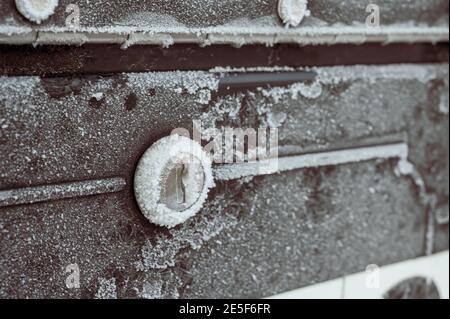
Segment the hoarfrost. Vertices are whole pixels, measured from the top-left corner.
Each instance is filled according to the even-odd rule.
[[[149,240],[141,247],[141,258],[134,265],[139,271],[146,271],[146,283],[139,294],[145,298],[157,298],[166,294],[165,278],[158,272],[150,271],[167,269],[176,266],[179,258],[186,249],[208,249],[206,243],[223,231],[235,226],[239,223],[232,209],[221,209],[229,206],[229,198],[224,198],[221,204],[220,193],[201,212],[190,221],[176,229],[172,229]],[[266,90],[266,96],[279,100],[291,97],[301,96],[309,99],[318,97],[323,85],[331,84],[368,78],[374,81],[387,78],[411,80],[417,80],[423,83],[432,79],[443,76],[448,72],[448,65],[433,66],[429,65],[393,65],[388,67],[380,66],[373,67],[367,66],[337,67],[310,69],[318,73],[316,81],[311,84],[294,84],[288,88]],[[162,87],[170,89],[179,94],[186,92],[193,95],[197,102],[201,101],[205,104],[211,100],[210,92],[217,90],[219,81],[217,75],[206,72],[172,72],[166,73],[131,74],[126,77],[131,90],[135,92],[147,92],[149,87]],[[39,77],[27,78],[16,78],[0,77],[0,89],[4,94],[13,96],[9,100],[19,100],[17,96],[34,95],[43,89],[38,85],[40,81]],[[218,121],[226,116],[230,119],[238,121],[242,103],[242,96],[229,97],[221,99],[202,115],[211,122]],[[275,108],[270,102],[254,106],[261,118],[266,118],[269,125],[281,125],[288,119],[287,114]],[[95,297],[116,297],[116,284],[114,279],[100,279],[100,286]],[[424,181],[414,173],[414,168],[411,163],[400,161],[398,171],[399,175],[412,175],[424,198]],[[106,92],[111,84],[102,79],[102,85],[92,84],[92,88],[82,90],[88,98],[99,92]],[[446,101],[444,94],[441,111],[448,111],[448,95]],[[428,238],[433,238],[433,228],[428,233]],[[180,285],[177,278],[173,278],[174,285]],[[176,295],[176,291],[171,289],[169,294]],[[227,68],[210,71],[221,72]],[[253,69],[242,69],[243,73]],[[153,277],[162,281],[151,281]],[[306,88],[310,89],[313,93],[307,91]],[[251,97],[252,93],[246,93]],[[109,100],[112,94],[108,94]],[[264,69],[268,72],[273,70]]]
[[[127,16],[122,20],[117,23],[117,25],[136,27],[147,28],[150,21],[153,26],[160,28],[175,28],[173,27],[181,28],[185,28],[185,26],[172,16],[167,14],[157,14],[153,12],[140,12],[136,13],[133,13]]]
[[[260,89],[263,95],[267,97],[272,97],[277,104],[280,100],[287,94],[291,95],[292,99],[297,100],[300,95],[307,98],[311,99],[315,99],[319,97],[322,93],[322,84],[316,81],[311,84],[299,83],[295,83],[286,88],[282,87],[278,87],[269,89]]]
[[[417,80],[422,83],[426,83],[435,78],[444,76],[448,71],[448,65],[438,69],[429,65],[395,64],[397,65],[381,66],[371,66],[359,65],[351,67],[326,67],[312,68],[317,74],[317,80],[324,84],[338,84],[344,82],[361,79],[374,84],[377,80]]]
[[[98,299],[117,299],[117,296],[116,279],[114,278],[109,279],[101,278],[99,280],[99,287],[97,293],[95,294],[95,298]]]
[[[27,27],[15,25],[0,25],[0,35],[4,35],[8,36],[19,35],[28,34],[34,31],[33,30],[31,27]]]
[[[135,73],[127,74],[129,84],[132,88],[141,89],[151,87],[155,88],[163,86],[167,89],[171,89],[175,92],[180,94],[184,92],[193,95],[198,94],[197,100],[203,104],[208,104],[211,97],[210,92],[218,90],[219,79],[212,74],[204,72],[186,72],[176,71],[174,72],[148,73]]]
[[[142,260],[135,263],[137,271],[145,271],[153,269],[158,269],[162,270],[175,266],[178,254],[185,248],[191,248],[195,250],[199,250],[203,244],[216,236],[224,230],[232,227],[237,224],[237,217],[231,214],[226,214],[223,210],[225,198],[224,195],[218,195],[211,203],[207,203],[204,211],[209,212],[207,217],[201,214],[192,221],[184,224],[178,229],[170,229],[168,236],[161,235],[153,241],[147,240],[141,250]],[[208,207],[215,207],[210,212]]]
[[[208,105],[211,100],[212,95],[211,94],[211,90],[207,89],[202,89],[197,92],[197,97],[196,102],[203,105]]]
[[[161,299],[164,297],[163,290],[162,282],[157,282],[153,283],[145,282],[143,286],[143,290],[139,294],[140,297],[146,299]]]
[[[267,117],[267,119],[268,123],[271,128],[277,128],[281,126],[285,122],[287,118],[287,114],[283,112],[279,113],[269,113]]]
[[[30,96],[36,94],[36,89],[39,87],[40,81],[39,77],[14,77],[0,76],[0,90],[3,92],[8,92],[5,94],[10,94],[10,96],[2,96],[6,98],[11,99],[15,96],[19,97]]]

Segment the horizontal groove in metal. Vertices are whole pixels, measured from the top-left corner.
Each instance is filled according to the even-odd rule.
[[[159,46],[133,46],[123,51],[118,44],[88,44],[81,46],[36,46],[6,45],[0,46],[0,74],[9,75],[67,76],[83,74],[105,74],[129,72],[146,72],[180,70],[199,70],[247,68],[258,68],[289,67],[289,72],[294,68],[313,67],[337,65],[363,65],[410,64],[439,63],[448,62],[448,45],[444,43],[432,44],[426,43],[404,44],[389,44],[368,43],[360,45],[350,44],[302,46],[282,44],[271,47],[263,45],[250,45],[239,48],[227,45],[201,47],[195,44],[177,44],[165,49]]]
[[[256,162],[219,165],[214,169],[215,178],[218,180],[227,181],[249,176],[258,176],[266,175],[306,168],[319,167],[361,162],[378,159],[384,159],[397,158],[401,160],[406,160],[408,156],[408,145],[405,143],[371,146],[313,153],[295,156],[289,156],[272,159],[263,160]]]
[[[289,72],[277,72],[279,73],[269,72],[241,73],[230,74],[220,79],[219,86],[219,94],[229,94],[232,92],[242,91],[253,88],[260,88],[284,86],[300,82],[314,81],[316,74],[315,72],[301,71],[293,71]]]
[[[84,181],[69,183],[50,185],[37,186],[0,191],[0,207],[13,206],[17,205],[32,204],[42,202],[95,195],[118,192],[123,190],[127,184],[124,178],[111,178],[109,179],[104,179]]]

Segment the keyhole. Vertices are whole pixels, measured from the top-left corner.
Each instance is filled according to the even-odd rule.
[[[198,160],[199,159],[195,159],[184,160],[177,163],[170,163],[167,168],[164,181],[162,184],[161,193],[161,202],[163,203],[169,208],[175,211],[181,212],[192,206],[197,200],[203,188],[204,182],[204,175],[203,168]]]
[[[176,191],[177,203],[180,204],[185,204],[186,202],[186,190],[184,182],[184,177],[187,172],[187,168],[185,164],[182,164],[176,168]]]

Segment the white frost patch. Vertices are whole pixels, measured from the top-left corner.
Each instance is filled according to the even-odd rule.
[[[58,5],[58,0],[16,0],[16,5],[19,12],[25,17],[31,21],[35,22],[39,24],[43,21],[47,19],[52,15],[53,15],[55,10]]]
[[[269,125],[269,127],[273,128],[277,128],[282,126],[282,124],[286,121],[287,117],[287,114],[283,112],[279,113],[274,113],[270,112],[267,116],[267,121]]]
[[[441,96],[439,107],[439,112],[445,115],[448,115],[449,113],[449,93],[448,91],[444,93]]]
[[[377,66],[370,66],[360,65],[348,67],[321,67],[308,69],[317,72],[317,80],[324,84],[337,84],[354,80],[365,79],[363,80],[372,83],[374,83],[379,80],[416,80],[422,83],[426,83],[434,79],[442,77],[448,77],[449,68],[448,65],[441,64],[439,69],[432,65],[395,64],[397,65]]]
[[[14,25],[0,25],[0,35],[12,36],[15,35],[22,35],[30,33],[34,30],[33,29],[29,27]]]
[[[101,101],[103,99],[104,95],[103,93],[99,92],[95,93],[92,95],[92,99],[93,98],[98,101]]]
[[[139,297],[145,299],[162,299],[163,297],[163,291],[162,282],[160,282],[148,283],[148,282],[143,285],[143,291],[139,293]]]
[[[148,10],[143,12],[133,13],[127,16],[122,20],[117,23],[117,25],[122,26],[128,26],[137,27],[148,28],[150,22],[152,26],[160,28],[175,28],[173,27],[182,28],[186,27],[174,17],[170,15],[166,14],[150,12]]]
[[[166,89],[170,89],[179,94],[185,92],[191,95],[195,95],[197,102],[204,104],[208,104],[211,98],[211,91],[218,91],[219,79],[213,74],[205,72],[186,72],[177,71],[173,72],[138,73],[127,74],[129,87],[136,91],[145,91],[151,88],[163,87]]]
[[[202,89],[197,92],[196,99],[195,101],[200,104],[204,105],[208,105],[211,100],[212,97],[211,90],[207,89]]]
[[[40,77],[14,77],[0,76],[0,91],[2,91],[2,97],[13,100],[12,99],[17,96],[20,97],[31,96],[36,94],[36,90],[40,88]]]
[[[399,161],[395,170],[396,175],[398,176],[405,175],[403,176],[412,175],[414,172],[414,168],[413,164],[408,161],[407,159],[404,159]]]
[[[322,85],[317,81],[310,84],[300,83],[295,83],[287,87],[277,87],[269,89],[258,89],[265,97],[272,97],[277,104],[287,93],[293,98],[291,99],[297,100],[300,95],[306,98],[311,99],[315,99],[319,97],[322,93]]]
[[[117,299],[117,294],[116,290],[117,290],[116,286],[116,282],[115,278],[108,279],[100,278],[99,281],[99,287],[97,293],[95,294],[95,298],[98,299]]]
[[[175,266],[177,256],[183,249],[190,248],[198,251],[204,243],[215,237],[223,231],[232,227],[238,223],[237,217],[232,214],[227,214],[224,211],[228,204],[228,200],[224,194],[218,194],[212,202],[207,204],[205,216],[201,216],[190,224],[184,224],[178,229],[169,229],[169,237],[163,236],[157,237],[153,243],[147,240],[141,250],[142,260],[136,263],[136,270],[141,271],[153,270],[157,269],[162,270]]]

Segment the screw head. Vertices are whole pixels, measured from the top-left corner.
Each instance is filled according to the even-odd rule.
[[[301,23],[305,16],[309,16],[310,13],[307,7],[308,3],[308,0],[279,0],[278,5],[278,13],[281,19],[287,28],[291,26],[296,27]]]
[[[15,0],[16,6],[18,11],[26,18],[31,21],[39,24],[43,21],[49,18],[54,12],[58,5],[59,1],[57,0]]]
[[[153,223],[170,228],[183,223],[200,211],[207,198],[208,192],[214,185],[211,160],[198,143],[186,137],[177,135],[172,135],[158,141],[147,150],[140,160],[135,173],[134,186],[136,200],[143,214]]]

